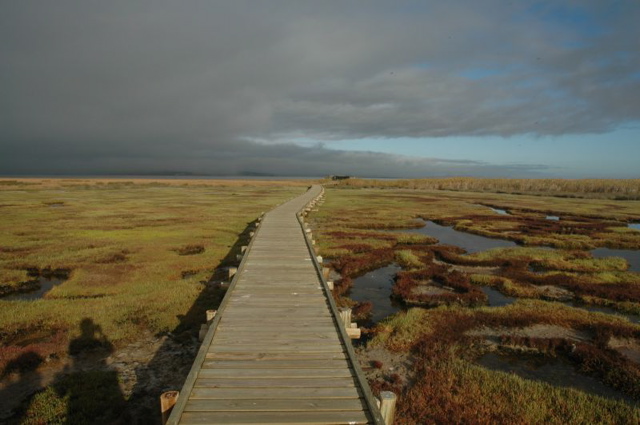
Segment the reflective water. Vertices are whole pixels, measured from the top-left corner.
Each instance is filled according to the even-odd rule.
[[[455,230],[453,227],[439,225],[431,221],[426,221],[424,228],[405,230],[404,232],[414,233],[426,235],[434,237],[438,239],[440,244],[455,245],[464,249],[469,253],[474,253],[494,248],[505,247],[513,247],[517,246],[516,242],[498,239],[494,239],[472,234]]]
[[[597,258],[614,257],[621,257],[626,259],[630,266],[629,271],[640,272],[640,251],[618,249],[602,248],[598,248],[591,251],[592,255]]]
[[[40,284],[40,288],[33,291],[8,295],[1,298],[3,300],[15,301],[13,300],[30,301],[40,299],[54,287],[59,285],[65,281],[63,279],[38,277],[36,281]]]
[[[639,230],[640,230],[640,223],[631,223],[627,225],[629,226],[628,227],[632,229]]]
[[[493,288],[486,286],[481,286],[480,288],[485,294],[488,298],[488,302],[489,306],[499,307],[508,305],[514,303],[516,300],[516,298],[506,296],[497,290]]]
[[[510,215],[510,213],[503,209],[493,208],[494,207],[489,207],[490,209],[498,214],[503,215]]]
[[[370,301],[373,305],[372,316],[371,321],[377,322],[395,313],[401,309],[400,305],[391,299],[392,288],[394,283],[393,279],[397,273],[401,270],[401,266],[391,265],[370,272],[354,280],[353,285],[348,296],[355,301],[363,302]]]
[[[521,355],[515,356],[493,353],[488,353],[477,360],[478,364],[488,369],[515,374],[523,378],[545,382],[555,386],[574,388],[584,392],[609,398],[620,399],[631,401],[629,397],[607,386],[595,378],[578,373],[570,362],[557,358],[553,359],[541,357],[526,357]]]
[[[559,216],[555,216],[549,215],[545,217],[547,221],[548,220],[554,221],[558,221],[560,220]]]

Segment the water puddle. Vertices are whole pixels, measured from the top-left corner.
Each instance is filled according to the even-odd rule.
[[[560,217],[558,216],[548,215],[544,218],[547,220],[555,221],[559,221],[560,219]]]
[[[628,225],[628,229],[629,228],[637,230],[640,230],[640,223],[629,223]]]
[[[551,359],[535,356],[517,356],[493,353],[487,353],[477,360],[478,364],[490,370],[512,373],[525,379],[535,380],[545,382],[554,386],[572,388],[591,394],[613,399],[620,399],[633,403],[632,399],[621,393],[611,388],[594,378],[580,374],[575,369],[568,361],[557,358]]]
[[[0,298],[1,300],[14,301],[31,301],[43,298],[45,294],[55,287],[63,283],[65,279],[61,279],[53,277],[52,278],[38,277],[35,281],[40,285],[39,289],[33,291],[18,293],[11,294]]]
[[[640,272],[640,251],[628,250],[621,249],[599,248],[593,249],[591,253],[594,257],[598,258],[613,257],[621,257],[626,259],[630,266],[628,271]]]
[[[401,266],[391,265],[370,272],[354,280],[352,288],[347,296],[353,300],[359,302],[371,302],[373,305],[371,320],[375,323],[395,313],[401,309],[401,305],[391,299],[392,289],[394,283],[393,279],[397,273],[401,270]]]
[[[489,207],[491,210],[500,215],[512,215],[509,212],[503,209],[493,208],[494,207]]]
[[[494,307],[500,307],[509,305],[513,303],[518,299],[506,296],[497,290],[493,288],[486,286],[481,286],[480,288],[485,294],[488,298],[488,302],[489,306]]]
[[[509,247],[515,247],[518,245],[514,242],[505,240],[489,238],[464,232],[458,231],[449,226],[442,226],[430,221],[421,220],[426,223],[424,227],[417,229],[410,229],[404,230],[404,232],[420,234],[434,237],[438,239],[440,244],[453,245],[458,246],[464,249],[469,253],[473,253],[483,251],[494,248]]]

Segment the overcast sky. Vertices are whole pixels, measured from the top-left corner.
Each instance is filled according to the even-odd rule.
[[[374,177],[417,177],[459,175],[522,177],[640,177],[640,3],[636,0],[570,0],[274,1],[90,1],[0,0],[0,174],[60,174],[149,173],[174,171],[211,174],[268,173],[278,175],[312,176],[345,174]]]

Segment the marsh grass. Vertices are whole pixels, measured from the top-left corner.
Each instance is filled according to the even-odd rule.
[[[326,182],[338,187],[355,188],[409,189],[420,190],[431,190],[520,194],[532,194],[552,196],[563,198],[604,198],[622,200],[640,200],[640,179],[505,179],[455,177],[453,178],[410,179],[399,180],[351,179],[334,182]],[[493,205],[489,201],[484,203],[501,209],[500,205]]]
[[[229,251],[245,229],[259,214],[304,191],[304,182],[135,180],[47,179],[18,181],[0,180],[0,201],[3,219],[0,223],[0,285],[17,285],[29,279],[29,271],[68,270],[68,279],[37,301],[0,301],[0,367],[21,352],[32,351],[48,356],[64,353],[70,332],[84,317],[93,319],[116,346],[135,340],[143,330],[156,334],[175,329],[218,267],[226,266],[237,253]],[[50,337],[39,338],[30,343],[17,343],[44,329],[54,329]]]
[[[417,358],[414,365],[415,376],[411,385],[395,386],[388,382],[372,382],[373,390],[392,389],[401,394],[398,410],[400,423],[432,422],[437,423],[501,423],[539,423],[542,417],[553,423],[636,423],[640,410],[622,401],[611,400],[572,389],[562,388],[479,367],[472,362],[483,352],[475,337],[467,336],[467,332],[474,329],[502,329],[505,333],[501,340],[503,344],[534,349],[546,356],[564,356],[572,360],[582,372],[599,378],[633,398],[638,399],[636,377],[639,372],[638,366],[606,347],[606,342],[613,336],[639,336],[640,328],[623,320],[605,315],[593,314],[561,305],[537,301],[519,301],[509,306],[500,308],[467,309],[459,307],[441,307],[434,309],[413,308],[382,321],[378,326],[377,333],[370,342],[371,346],[382,346],[392,351],[412,351]],[[541,324],[560,326],[594,334],[594,343],[573,343],[559,338],[528,338],[508,336],[507,330]],[[534,406],[524,405],[527,399]]]
[[[419,383],[409,389],[398,406],[398,424],[413,424],[418,417],[421,423],[526,424],[538,424],[542,423],[562,425],[569,424],[636,424],[640,419],[640,410],[621,402],[586,394],[577,390],[555,387],[546,383],[527,380],[514,375],[485,369],[462,360],[451,359],[450,361],[421,367]]]
[[[419,257],[410,250],[400,250],[395,252],[395,259],[398,264],[405,269],[417,269],[425,267],[425,264],[421,261]]]
[[[565,197],[571,184],[553,188],[554,182],[519,182],[538,196],[492,193],[516,182],[481,182],[455,178],[435,187],[415,181],[386,182],[347,180],[328,190],[325,204],[310,216],[321,251],[343,277],[341,283],[347,289],[354,278],[367,271],[395,262],[405,269],[396,276],[393,293],[407,305],[438,306],[434,308],[407,308],[377,324],[368,347],[383,347],[393,352],[412,353],[415,358],[411,380],[387,378],[371,382],[373,391],[392,390],[400,395],[396,423],[528,423],[631,424],[640,421],[640,409],[630,404],[482,368],[473,361],[486,350],[483,338],[466,333],[478,329],[490,329],[499,336],[501,347],[563,357],[579,370],[639,401],[637,382],[638,366],[607,346],[610,338],[640,339],[640,327],[621,317],[585,311],[555,302],[543,301],[549,288],[557,288],[554,296],[573,297],[581,303],[611,307],[620,311],[635,312],[640,306],[640,275],[627,271],[628,264],[621,258],[593,258],[587,250],[599,246],[640,248],[640,235],[622,229],[628,221],[637,221],[640,216],[640,202],[603,199],[620,196],[618,190],[627,190],[625,197],[633,197],[638,183],[624,182],[616,189],[607,182],[578,182],[583,185],[573,195],[584,199]],[[420,226],[419,217],[475,234],[513,240],[523,245],[468,254],[458,247],[435,245],[435,239],[411,240],[413,234],[383,231]],[[538,326],[553,327],[589,336],[580,343],[553,334],[516,338],[508,331]],[[484,295],[477,286],[490,286],[519,299],[507,307],[481,307]],[[433,282],[447,287],[450,293],[415,291],[421,285]],[[511,216],[498,216],[485,205],[509,210]],[[340,285],[335,292],[339,302],[350,304]],[[561,217],[559,221],[546,220],[547,214]],[[476,190],[484,193],[453,191],[453,184],[457,190]],[[551,250],[537,245],[561,248]]]

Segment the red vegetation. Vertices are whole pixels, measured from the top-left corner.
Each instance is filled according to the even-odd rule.
[[[636,400],[640,400],[640,366],[627,359],[619,353],[604,346],[578,342],[573,342],[560,338],[531,338],[525,337],[503,336],[502,343],[508,345],[523,346],[536,349],[545,354],[553,356],[563,355],[574,362],[581,373],[593,376],[601,380],[606,384],[628,395]]]
[[[25,359],[29,359],[35,356],[44,359],[57,357],[57,353],[64,352],[65,348],[68,344],[67,337],[64,332],[55,330],[48,330],[44,335],[41,331],[36,329],[31,332],[24,331],[17,335],[11,336],[3,334],[0,338],[4,343],[0,348],[0,370],[3,370],[3,374],[12,372],[11,368],[22,368],[21,362]],[[32,337],[41,333],[43,337]]]
[[[371,363],[371,367],[378,369],[381,369],[383,367],[383,363],[382,362],[377,360],[374,360],[369,363]]]
[[[354,320],[362,320],[370,317],[373,308],[373,304],[368,301],[366,302],[361,302],[357,303],[352,309],[352,316]]]
[[[354,239],[358,240],[367,239],[373,239],[391,241],[396,241],[396,236],[390,233],[386,234],[379,232],[353,232],[337,231],[327,233],[327,235],[334,239],[338,240],[345,239]]]
[[[439,264],[431,264],[428,268],[417,271],[399,272],[392,290],[393,295],[407,304],[414,305],[431,306],[456,304],[460,305],[473,306],[485,304],[487,300],[486,295],[477,287],[471,284],[467,275],[457,271],[449,271],[447,266]],[[422,284],[429,281],[434,281],[451,290],[451,293],[426,294],[428,293],[416,293],[416,289]]]
[[[394,260],[394,250],[389,248],[385,248],[381,249],[376,249],[362,255],[344,257],[338,260],[332,262],[332,267],[344,277],[356,278],[368,272],[391,264]]]
[[[372,250],[372,247],[370,245],[366,244],[358,243],[360,244],[346,244],[338,246],[337,248],[341,249],[345,249],[349,251],[353,254],[355,254],[364,253]]]
[[[443,246],[435,246],[431,247],[432,251],[439,260],[458,265],[493,267],[501,266],[506,263],[506,260],[498,259],[489,259],[483,260],[461,255],[466,252],[461,248],[454,246],[445,245]]]
[[[623,301],[640,302],[640,286],[629,283],[617,283],[605,284],[593,283],[584,278],[561,273],[549,275],[542,275],[526,271],[527,263],[520,263],[511,263],[506,266],[502,272],[502,276],[518,282],[536,285],[550,285],[563,287],[573,292],[577,295],[598,297],[616,301]]]
[[[334,282],[334,286],[333,295],[337,302],[338,298],[348,292],[353,285],[352,279],[348,277],[343,278],[338,280]]]

